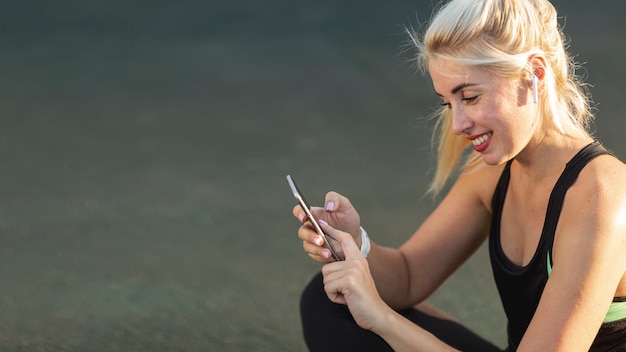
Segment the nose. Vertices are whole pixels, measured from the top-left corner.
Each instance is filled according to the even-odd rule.
[[[454,134],[459,135],[463,134],[469,131],[473,125],[473,121],[467,116],[462,105],[450,109],[450,117],[452,120],[452,130]]]

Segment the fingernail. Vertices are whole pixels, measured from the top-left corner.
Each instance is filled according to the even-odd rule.
[[[319,236],[316,240],[316,244],[319,246],[323,246],[324,244],[324,240],[320,237]]]
[[[321,219],[319,219],[318,222],[323,225],[326,226],[329,224],[325,221]]]
[[[334,202],[331,201],[327,203],[325,209],[326,211],[330,211],[334,210],[335,205]]]
[[[304,222],[305,218],[305,215],[304,214],[300,214],[299,213],[298,218],[300,222]]]
[[[323,257],[327,259],[330,258],[330,254],[329,251],[325,251],[327,250],[323,251],[321,252],[323,253],[321,253]]]

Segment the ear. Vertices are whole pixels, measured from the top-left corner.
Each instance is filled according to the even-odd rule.
[[[543,80],[545,76],[546,72],[546,67],[547,67],[545,58],[539,54],[531,54],[528,59],[528,65],[531,72],[533,74],[537,77],[538,80]]]

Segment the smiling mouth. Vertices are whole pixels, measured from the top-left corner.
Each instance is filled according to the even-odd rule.
[[[492,134],[492,132],[489,132],[472,140],[473,145],[475,146],[479,146],[486,142]]]

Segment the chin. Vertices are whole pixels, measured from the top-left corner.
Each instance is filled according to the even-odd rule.
[[[501,165],[505,163],[510,159],[507,158],[502,156],[488,155],[483,154],[482,157],[483,161],[486,165],[493,166],[497,166]]]

